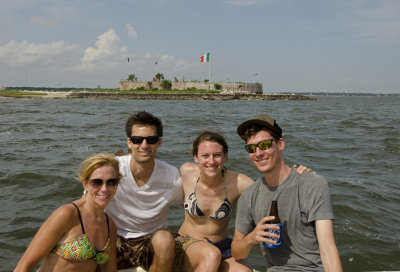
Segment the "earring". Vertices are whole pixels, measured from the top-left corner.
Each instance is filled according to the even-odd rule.
[[[86,189],[84,189],[83,193],[86,197],[87,193]]]

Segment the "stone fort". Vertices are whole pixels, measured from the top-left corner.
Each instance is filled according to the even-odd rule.
[[[185,90],[191,88],[201,89],[206,90],[217,90],[216,86],[220,86],[219,90],[223,93],[233,94],[236,93],[261,94],[263,93],[262,87],[262,83],[255,83],[233,82],[209,82],[189,81],[185,81],[181,79],[180,81],[171,81],[171,89],[180,90]],[[131,81],[121,80],[119,84],[119,90],[129,90],[139,88],[144,88],[148,90],[151,90],[155,88],[162,89],[160,81],[153,79],[153,81]]]

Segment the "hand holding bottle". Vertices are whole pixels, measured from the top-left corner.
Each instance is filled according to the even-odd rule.
[[[280,228],[278,229],[274,228],[272,229],[268,229],[268,233],[275,234],[279,236],[279,238],[275,238],[272,236],[270,236],[270,239],[276,243],[271,243],[263,242],[263,245],[268,248],[280,248],[282,243],[281,238],[281,232],[282,224],[278,214],[278,206],[277,201],[272,201],[269,215],[274,217],[274,219],[267,222],[269,224],[275,225],[276,226]]]

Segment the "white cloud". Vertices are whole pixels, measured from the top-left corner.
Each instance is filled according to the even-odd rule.
[[[103,63],[114,59],[122,54],[126,54],[126,47],[119,48],[119,44],[120,40],[116,33],[114,29],[111,29],[106,32],[100,35],[97,40],[95,44],[96,44],[96,48],[88,47],[85,51],[84,55],[81,59],[82,63],[99,63],[97,62]]]
[[[126,27],[128,34],[128,36],[134,39],[136,39],[138,36],[136,29],[133,27],[128,23],[127,25],[126,23]]]
[[[66,43],[64,41],[52,42],[48,44],[42,43],[38,44],[34,43],[29,43],[25,40],[20,42],[13,40],[9,42],[9,43],[2,47],[0,47],[0,60],[10,66],[20,66],[29,64],[46,65],[51,63],[55,63],[64,57],[72,53],[76,53],[79,51],[79,47],[75,45]]]

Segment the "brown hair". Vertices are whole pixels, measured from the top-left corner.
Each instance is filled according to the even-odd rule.
[[[206,141],[215,142],[219,144],[223,147],[223,151],[226,157],[227,157],[228,153],[228,145],[224,137],[220,134],[215,132],[207,131],[201,131],[200,133],[193,142],[192,144],[192,148],[189,153],[193,156],[197,155],[198,151],[198,148],[201,142]]]

